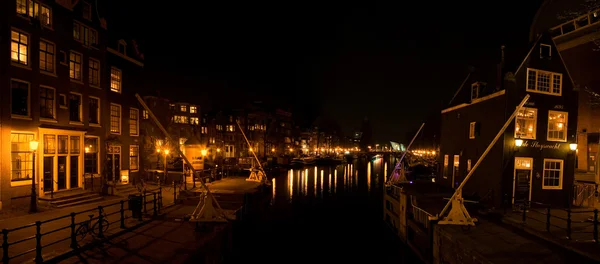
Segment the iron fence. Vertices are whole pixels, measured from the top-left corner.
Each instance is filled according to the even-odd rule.
[[[105,238],[110,235],[127,229],[127,220],[137,222],[142,220],[142,215],[149,215],[150,209],[153,216],[158,216],[162,207],[162,194],[158,191],[153,192],[145,192],[141,195],[142,205],[142,212],[134,220],[130,205],[130,200],[122,200],[106,205],[65,215],[42,221],[38,221],[13,228],[2,228],[2,263],[17,262],[23,262],[33,258],[36,263],[44,263],[44,252],[48,253],[56,251],[75,250],[84,245]]]

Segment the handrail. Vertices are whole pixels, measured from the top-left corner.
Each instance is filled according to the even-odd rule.
[[[125,220],[133,217],[132,215],[128,215],[124,212],[131,210],[128,202],[125,206],[127,200],[120,200],[116,202],[90,209],[71,213],[45,220],[35,222],[12,228],[5,228],[1,230],[2,236],[1,248],[2,254],[0,262],[6,264],[13,260],[23,263],[24,259],[16,260],[15,259],[29,254],[35,252],[35,263],[41,263],[44,261],[42,253],[44,249],[65,241],[70,240],[69,247],[74,250],[79,247],[76,230],[89,222],[99,222],[97,238],[104,238],[103,232],[108,230],[108,226],[103,229],[103,222],[112,223],[120,222],[119,229],[126,229]],[[152,209],[154,217],[159,213],[162,205],[162,195],[156,192],[142,194],[143,204],[143,214],[148,214],[146,204],[151,203],[154,205]],[[35,228],[33,234],[24,234],[28,228]],[[42,238],[52,234],[59,237],[49,237],[47,244]],[[88,216],[82,217],[83,214],[95,212],[95,217],[94,214]],[[152,200],[148,201],[144,198],[147,196],[153,196]],[[71,229],[69,234],[62,234],[61,231],[66,232],[67,229]],[[62,220],[71,219],[66,223],[61,224]],[[9,238],[14,236],[16,238],[10,242]],[[138,220],[142,221],[142,216],[138,215]],[[25,245],[28,241],[32,245]],[[117,215],[119,217],[110,217]]]
[[[411,195],[411,205],[413,208],[413,215],[415,216],[414,219],[418,222],[422,224],[423,224],[426,229],[429,229],[430,223],[430,217],[432,217],[434,216],[430,213],[414,204],[414,202]],[[424,214],[426,217],[423,219],[422,215]],[[418,214],[415,214],[415,209],[417,213],[418,211]]]

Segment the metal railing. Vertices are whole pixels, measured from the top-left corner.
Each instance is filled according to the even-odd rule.
[[[541,203],[537,202],[525,201],[524,206],[522,205],[520,209],[522,224],[530,226],[536,226],[551,234],[570,240],[574,240],[584,242],[588,241],[598,242],[598,234],[599,222],[598,209],[590,209],[574,210],[569,208],[565,209],[553,208],[548,204]]]
[[[429,230],[430,226],[430,217],[434,215],[429,213],[425,210],[415,205],[412,198],[411,197],[412,215],[414,220],[418,223],[422,224],[425,228],[425,229]]]
[[[2,263],[17,262],[24,262],[33,259],[37,263],[44,262],[44,252],[79,250],[79,247],[110,235],[127,229],[126,220],[133,218],[127,200],[121,200],[110,204],[90,209],[72,213],[42,221],[38,221],[13,228],[2,228]],[[142,194],[142,213],[137,216],[137,221],[142,221],[142,214],[148,215],[148,209],[152,210],[152,215],[157,217],[162,206],[162,195],[158,192],[146,193]],[[91,231],[92,235],[85,238]],[[152,207],[146,206],[152,203]]]

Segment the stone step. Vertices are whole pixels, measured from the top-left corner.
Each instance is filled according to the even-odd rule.
[[[49,201],[50,205],[58,207],[62,207],[64,205],[85,201],[95,200],[97,198],[103,199],[102,198],[98,193],[88,193],[81,195],[77,195],[66,198],[62,198],[57,200]]]
[[[57,208],[62,208],[67,207],[84,204],[95,202],[103,200],[103,197],[101,196],[95,196],[97,197],[92,197],[84,200],[72,201],[74,202],[64,204],[56,205]]]
[[[56,192],[52,195],[47,193],[42,197],[38,198],[41,200],[50,202],[57,201],[70,199],[76,197],[89,195],[91,192],[80,189],[75,189],[73,190],[69,190]]]

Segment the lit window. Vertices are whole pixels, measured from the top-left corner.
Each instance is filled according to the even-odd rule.
[[[447,179],[448,175],[449,157],[449,155],[444,155],[444,161],[443,178],[446,179]]]
[[[40,62],[39,64],[40,70],[47,72],[54,73],[55,57],[55,46],[51,43],[42,40],[41,42],[40,40]]]
[[[135,136],[139,135],[139,110],[135,108],[130,108],[130,116],[129,120],[130,128],[130,135]]]
[[[567,136],[567,126],[568,112],[552,111],[551,109],[548,113],[548,126],[547,141],[557,141],[566,142]]]
[[[132,171],[136,171],[139,170],[139,146],[137,145],[130,145],[130,168],[128,168]]]
[[[180,111],[183,112],[187,112],[187,106],[185,105],[181,105],[180,107]]]
[[[143,119],[149,119],[149,115],[148,111],[144,110],[143,111]]]
[[[111,77],[110,90],[116,92],[121,93],[122,85],[122,71],[114,67],[111,67]]]
[[[476,122],[472,122],[470,123],[469,132],[469,137],[470,139],[474,139],[475,138]]]
[[[71,51],[70,54],[69,60],[70,78],[72,79],[81,81],[82,79],[81,70],[82,72],[82,55],[78,53]]]
[[[227,125],[226,127],[226,131],[231,132],[235,131],[235,127],[232,125]]]
[[[207,127],[202,126],[204,127],[201,128],[201,133],[203,134],[207,134],[208,132],[208,131]]]
[[[26,0],[16,0],[16,10],[17,14],[31,17],[39,20],[39,21],[43,26],[50,27],[52,23],[51,24],[52,19],[51,18],[52,12],[50,8],[44,5],[41,5],[38,1]]]
[[[195,114],[193,113],[197,113],[197,106],[190,106],[190,113]]]
[[[190,124],[194,125],[198,125],[199,123],[199,118],[197,117],[191,117],[190,120]]]
[[[544,159],[544,167],[543,172],[542,189],[562,189],[563,165],[564,161],[557,159]]]
[[[470,166],[472,166],[471,163],[471,159],[468,159],[467,162],[467,172],[469,172],[470,171],[472,167]]]
[[[19,181],[30,180],[33,171],[33,167],[32,152],[29,146],[29,142],[34,141],[34,135],[26,133],[11,133],[11,181]]]
[[[89,61],[89,84],[92,86],[99,87],[100,85],[100,63],[97,59],[90,58]]]
[[[187,116],[183,116],[177,115],[173,117],[174,123],[183,124],[187,124],[189,123],[188,118]]]
[[[527,75],[527,91],[546,94],[555,95],[559,96],[562,95],[562,74],[534,69],[528,68]]]
[[[117,104],[111,104],[110,107],[110,132],[114,134],[120,134],[121,132],[121,106]]]
[[[515,138],[530,139],[536,139],[536,133],[537,113],[537,109],[531,108],[521,108],[516,117],[515,128]]]
[[[29,41],[28,40],[29,36],[27,34],[17,31],[13,30],[11,33],[11,61],[24,65],[28,65],[28,45]]]

